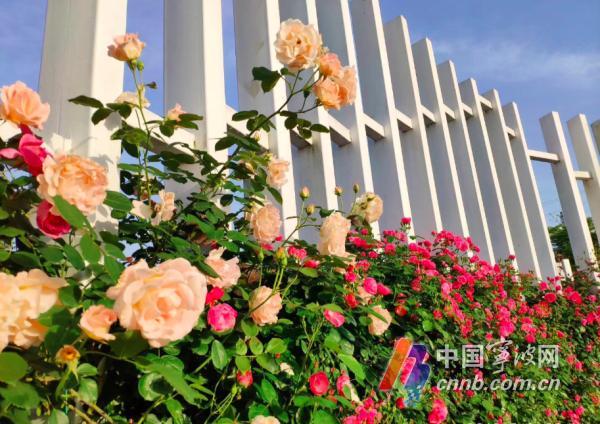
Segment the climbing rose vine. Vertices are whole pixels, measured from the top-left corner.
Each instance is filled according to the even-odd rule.
[[[82,95],[70,101],[92,109],[92,123],[99,124],[111,115],[122,122],[110,137],[130,159],[120,162],[120,190],[111,190],[104,165],[69,152],[53,151],[33,130],[42,129],[51,108],[21,81],[1,89],[1,124],[15,126],[17,135],[0,143],[0,389],[0,422],[35,423],[337,423],[594,422],[600,414],[599,361],[600,304],[590,281],[581,273],[571,280],[551,279],[542,282],[513,268],[510,260],[493,265],[480,258],[478,248],[471,240],[443,230],[421,238],[412,233],[410,218],[398,217],[398,227],[373,234],[371,226],[383,213],[385,199],[354,185],[354,203],[333,211],[311,203],[310,187],[301,188],[298,217],[281,217],[279,189],[288,183],[289,161],[264,152],[258,140],[273,128],[273,118],[283,116],[286,127],[305,139],[328,128],[305,120],[304,113],[315,108],[339,109],[351,105],[356,97],[356,72],[325,47],[316,28],[293,19],[282,23],[274,48],[282,69],[253,68],[254,82],[266,92],[284,83],[289,98],[269,116],[254,110],[237,112],[232,119],[245,123],[247,134],[226,133],[213,147],[226,153],[224,161],[176,140],[176,129],[195,129],[202,118],[174,104],[164,118],[148,120],[145,91],[157,86],[143,81],[143,43],[135,33],[116,36],[107,53],[130,69],[137,89],[107,103]],[[416,404],[403,387],[407,374],[388,392],[377,388],[399,337],[426,345],[431,375]],[[498,374],[489,351],[481,368],[463,368],[438,362],[433,352],[443,348],[510,340],[515,346],[507,366]],[[562,384],[555,391],[506,391],[440,390],[435,383],[448,378],[508,380],[558,378]],[[561,357],[557,368],[537,367],[518,355],[538,344],[557,346]],[[187,196],[175,197],[177,184],[195,188]],[[282,234],[283,219],[296,223],[290,234]],[[152,150],[158,141],[172,145],[171,149]],[[302,240],[311,231],[315,244]],[[342,196],[344,188],[337,187],[334,195]]]

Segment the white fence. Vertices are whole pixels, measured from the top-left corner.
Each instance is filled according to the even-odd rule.
[[[331,127],[330,134],[315,134],[309,142],[286,130],[281,120],[276,121],[276,128],[263,143],[278,156],[292,161],[293,177],[283,189],[283,213],[287,216],[296,215],[296,191],[303,186],[311,187],[313,202],[332,208],[338,207],[333,187],[359,183],[364,190],[380,193],[385,201],[385,212],[379,224],[382,228],[396,228],[401,216],[412,216],[417,235],[444,228],[472,237],[482,248],[482,256],[491,261],[516,253],[519,269],[532,271],[541,276],[553,276],[558,273],[530,160],[551,162],[569,237],[580,268],[595,260],[593,246],[576,180],[584,181],[595,227],[600,229],[600,168],[588,120],[581,114],[568,121],[569,133],[582,171],[573,169],[559,115],[554,112],[540,119],[548,152],[529,150],[515,103],[502,105],[496,89],[480,95],[475,79],[458,82],[453,62],[437,64],[431,42],[427,39],[412,43],[406,21],[402,16],[384,25],[377,0],[234,0],[235,30],[239,108],[270,112],[286,98],[284,85],[265,95],[251,79],[252,66],[279,68],[272,46],[281,20],[293,17],[314,24],[322,32],[325,44],[341,56],[342,61],[358,67],[360,85],[355,106],[329,113],[321,109],[310,112],[309,118]],[[118,187],[117,163],[121,154],[118,144],[107,140],[112,122],[97,127],[89,123],[89,110],[67,103],[67,99],[83,93],[112,102],[123,90],[123,65],[105,55],[113,35],[126,33],[126,0],[48,0],[40,89],[43,99],[50,102],[53,113],[45,129],[47,135],[57,133],[73,141],[71,146],[53,146],[96,158],[110,168],[112,188]],[[164,0],[164,103],[167,108],[179,101],[185,109],[206,116],[196,133],[177,131],[171,139],[188,142],[211,151],[217,138],[236,123],[229,119],[234,112],[225,102],[222,14],[221,0]],[[597,146],[600,142],[600,123],[593,126]]]

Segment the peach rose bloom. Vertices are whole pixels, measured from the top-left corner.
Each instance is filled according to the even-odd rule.
[[[128,104],[134,106],[139,106],[139,101],[138,94],[133,92],[124,92],[116,98],[114,102],[122,104]],[[150,106],[149,100],[142,96],[142,106],[146,108]]]
[[[373,294],[367,292],[362,285],[357,288],[357,295],[359,298],[361,302],[361,304],[368,304],[369,302],[374,296]]]
[[[161,201],[153,203],[153,207],[143,202],[135,200],[132,202],[133,206],[131,213],[143,219],[150,220],[152,225],[156,226],[160,224],[160,222],[171,220],[176,209],[175,202],[175,194],[172,192],[166,192],[165,190],[161,190],[158,194]]]
[[[47,157],[43,164],[43,173],[36,177],[39,184],[38,191],[41,197],[52,203],[55,196],[59,195],[68,202],[75,206],[83,213],[88,215],[94,212],[98,206],[102,204],[106,196],[108,181],[106,170],[102,166],[90,159],[74,155],[59,155],[55,157]]]
[[[330,52],[324,54],[319,58],[318,62],[319,66],[319,70],[323,75],[328,76],[334,75],[339,73],[342,69],[342,65],[337,54]]]
[[[101,342],[105,342],[116,339],[114,335],[110,334],[110,328],[118,319],[116,312],[102,305],[94,305],[87,309],[82,315],[79,325],[81,329],[85,332],[87,336],[94,340]]]
[[[289,171],[289,167],[290,163],[288,161],[280,159],[272,159],[269,163],[267,169],[267,182],[270,186],[280,189],[287,181],[287,172]]]
[[[288,19],[281,24],[276,40],[274,44],[277,58],[280,62],[293,72],[308,68],[314,65],[318,57],[321,50],[322,42],[321,36],[313,25],[306,25],[298,19]]]
[[[313,87],[313,91],[315,95],[321,102],[326,109],[340,109],[345,106],[352,104],[355,100],[356,96],[356,70],[352,67],[344,67],[336,74],[320,79]]]
[[[279,293],[272,295],[273,290],[265,286],[261,286],[254,290],[251,294],[249,301],[250,316],[257,325],[262,326],[269,324],[275,324],[279,320],[277,316],[282,307],[282,299]]]
[[[352,209],[352,214],[360,216],[365,219],[368,223],[372,223],[378,220],[381,216],[383,212],[383,201],[380,196],[369,192],[358,198]]]
[[[261,207],[257,206],[252,210],[250,218],[250,225],[253,231],[253,234],[256,240],[260,243],[271,243],[279,236],[282,223],[279,210],[271,204],[267,204]]]
[[[280,421],[276,418],[271,416],[267,416],[259,415],[255,417],[254,417],[250,423],[251,424],[280,424]]]
[[[114,37],[113,44],[108,46],[108,55],[120,61],[130,61],[139,58],[146,44],[139,40],[138,34],[128,33],[126,34]]]
[[[239,265],[238,266],[239,259],[236,257],[226,260],[221,257],[224,251],[224,248],[219,248],[211,251],[205,261],[205,263],[211,267],[219,276],[218,278],[207,276],[208,284],[224,289],[230,288],[236,284],[241,275],[241,271]]]
[[[371,323],[369,324],[368,328],[369,334],[378,336],[383,334],[387,330],[391,323],[392,319],[391,314],[386,309],[379,305],[377,305],[372,308],[374,312],[375,312],[385,319],[385,321],[374,315],[370,314]]]
[[[0,273],[0,353],[4,350],[11,340],[12,331],[19,317],[20,308],[16,306],[20,304],[20,294],[16,285],[13,281],[14,277],[4,273]]]
[[[169,120],[178,121],[180,120],[179,115],[187,113],[178,102],[174,107],[167,112],[166,117]]]
[[[47,121],[50,111],[50,107],[48,103],[42,103],[39,94],[20,81],[18,81],[12,85],[2,87],[0,95],[0,118],[18,125],[24,125],[40,129],[43,129],[43,124]]]
[[[339,212],[335,212],[326,218],[320,228],[320,238],[317,245],[320,255],[333,255],[342,257],[346,256],[345,244],[347,235],[351,226],[351,222],[347,219]]]
[[[206,277],[185,259],[178,258],[166,261],[152,268],[143,260],[127,268],[120,277],[117,285],[107,290],[107,296],[115,301],[113,309],[118,315],[120,324],[125,328],[131,330],[139,330],[144,338],[148,340],[150,346],[157,348],[182,338],[190,332],[197,323],[200,315],[204,309],[207,292]]]

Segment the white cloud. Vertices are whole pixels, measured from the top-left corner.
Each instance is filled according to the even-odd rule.
[[[475,78],[479,77],[490,78],[496,81],[505,82],[517,82],[540,81],[563,86],[586,87],[597,83],[600,79],[600,51],[552,51],[537,46],[514,40],[479,40],[463,38],[459,39],[442,41],[434,43],[434,48],[437,55],[446,59],[452,59],[460,70],[466,71]]]

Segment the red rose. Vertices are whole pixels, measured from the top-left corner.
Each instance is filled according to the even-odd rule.
[[[313,394],[317,396],[321,396],[326,393],[329,387],[329,381],[326,374],[322,371],[314,374],[309,378],[309,383],[310,389]]]

